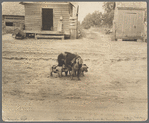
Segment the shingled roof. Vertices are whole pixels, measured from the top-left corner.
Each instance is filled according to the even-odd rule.
[[[25,10],[23,5],[19,4],[21,2],[3,2],[2,5],[2,15],[14,15],[25,16]]]

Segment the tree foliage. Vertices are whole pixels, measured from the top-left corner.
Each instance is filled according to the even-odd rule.
[[[103,25],[105,25],[112,26],[114,17],[114,14],[115,2],[104,2],[103,9],[104,9],[103,20]]]
[[[114,13],[113,9],[112,11],[108,13],[104,13],[103,16],[103,25],[106,25],[110,27],[113,25]]]
[[[91,15],[90,13],[86,16],[82,22],[82,26],[86,29],[88,29],[93,26],[100,26],[102,21],[102,13],[98,11],[93,12]]]
[[[103,9],[104,9],[104,13],[102,14],[101,12],[97,11],[96,11],[91,14],[90,13],[87,15],[86,16],[82,22],[82,26],[86,29],[88,29],[93,26],[100,26],[104,25],[108,26],[112,26],[114,17],[114,14],[115,2],[104,2]]]
[[[115,2],[104,2],[103,8],[105,12],[106,13],[110,13],[113,9],[114,11],[115,6]]]

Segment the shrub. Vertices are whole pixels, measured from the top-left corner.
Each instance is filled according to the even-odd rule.
[[[84,31],[82,24],[81,26],[80,22],[78,22],[78,38],[82,38],[87,36],[86,35],[85,30]]]

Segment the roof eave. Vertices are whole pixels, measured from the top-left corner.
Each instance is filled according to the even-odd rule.
[[[19,4],[25,5],[26,4],[72,4],[74,6],[72,3],[68,2],[63,3],[57,2],[44,2],[46,3],[42,2],[20,2]]]
[[[147,8],[143,8],[133,7],[116,7],[120,10],[145,10]]]

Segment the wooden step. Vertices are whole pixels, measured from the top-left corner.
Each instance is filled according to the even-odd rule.
[[[62,32],[54,31],[45,31],[33,30],[24,30],[24,33],[28,33],[41,34],[64,34]]]
[[[43,39],[60,39],[64,40],[64,35],[59,35],[55,36],[51,35],[37,35],[36,34],[35,39],[40,39],[38,38]]]

